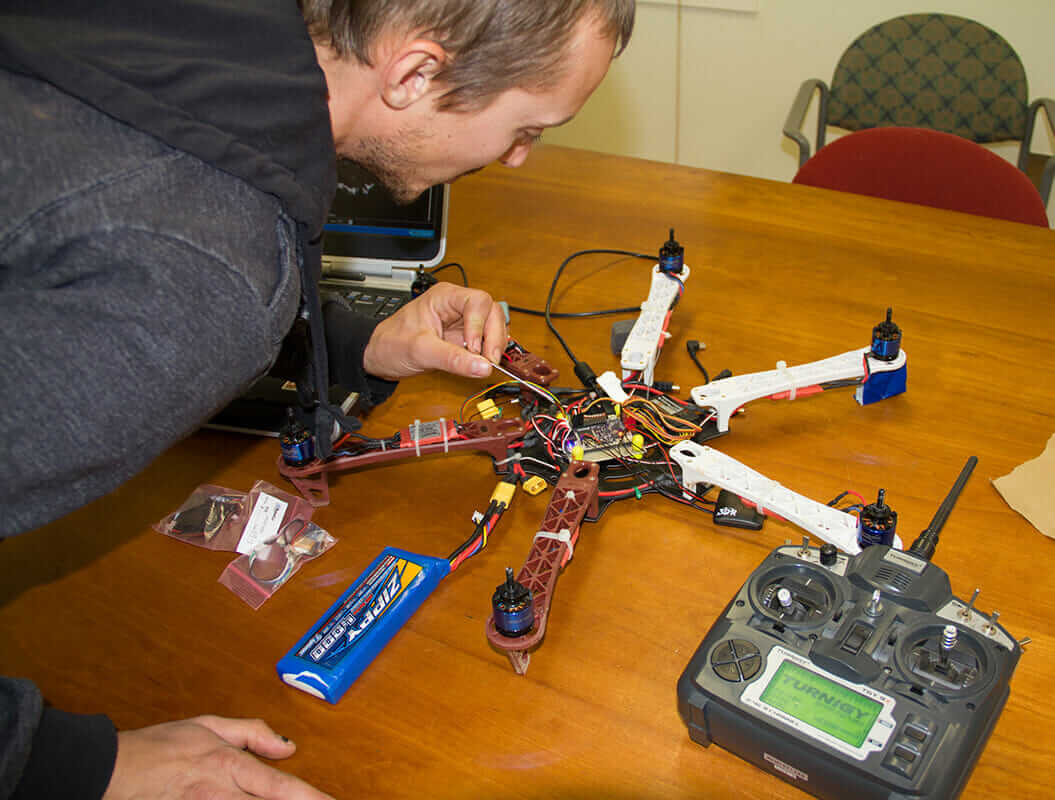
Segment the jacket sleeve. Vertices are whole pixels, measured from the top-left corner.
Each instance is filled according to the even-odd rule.
[[[117,735],[112,722],[104,715],[80,715],[67,713],[46,705],[35,685],[28,680],[0,677],[0,800],[25,800],[44,797],[55,800],[82,798],[96,800],[105,793],[112,775],[117,753]]]
[[[390,398],[398,383],[377,378],[365,372],[363,366],[364,351],[378,321],[356,314],[341,300],[323,298],[323,313],[331,382],[338,384],[351,391],[359,392],[369,408]]]
[[[364,407],[368,409],[389,399],[399,382],[383,380],[367,373],[363,367],[364,352],[374,329],[380,321],[357,314],[337,294],[327,293],[322,296],[322,314],[330,383],[359,394]],[[307,397],[315,384],[311,367],[311,350],[309,326],[302,317],[298,317],[283,342],[281,350],[269,374],[280,379],[294,381],[308,389]]]

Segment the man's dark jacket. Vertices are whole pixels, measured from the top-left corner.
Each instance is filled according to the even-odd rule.
[[[278,199],[286,213],[296,221],[303,277],[317,278],[320,262],[320,233],[335,187],[335,156],[324,79],[295,0],[184,0],[180,2],[157,0],[3,0],[0,4],[0,69],[43,81],[107,115],[223,171]],[[0,800],[9,797],[101,797],[110,779],[117,748],[115,729],[107,717],[73,715],[48,707],[33,684],[26,680],[0,679]]]

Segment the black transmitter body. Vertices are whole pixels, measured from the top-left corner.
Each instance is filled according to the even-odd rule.
[[[693,740],[705,746],[714,743],[820,798],[953,798],[961,792],[1009,696],[1009,682],[1022,652],[1020,646],[997,621],[953,596],[947,574],[928,560],[882,545],[871,546],[855,557],[807,546],[788,545],[774,550],[748,579],[700,644],[678,683],[679,710]]]

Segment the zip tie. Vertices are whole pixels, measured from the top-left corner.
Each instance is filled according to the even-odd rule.
[[[446,427],[445,418],[441,417],[440,422],[443,433],[444,454],[448,454],[448,431]]]
[[[793,382],[788,375],[789,372],[785,361],[781,360],[776,363],[776,368],[781,377],[786,383],[790,384],[788,394],[788,400],[793,402],[796,398],[796,394],[797,390]]]
[[[414,425],[414,436],[413,436],[415,443],[416,456],[420,458],[420,419],[416,419]]]
[[[568,559],[572,558],[574,549],[571,539],[571,533],[567,528],[563,528],[558,532],[538,531],[535,535],[534,539],[542,538],[552,539],[564,543],[568,549]]]

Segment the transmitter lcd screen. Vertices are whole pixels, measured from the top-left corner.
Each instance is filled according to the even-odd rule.
[[[856,748],[861,746],[882,710],[882,704],[785,659],[760,696],[761,701],[790,715],[795,718]]]
[[[377,179],[357,165],[343,160],[338,166],[338,188],[324,227],[324,251],[329,256],[414,262],[428,262],[435,256],[443,238],[444,187],[440,185],[431,188],[410,204],[398,204]]]

